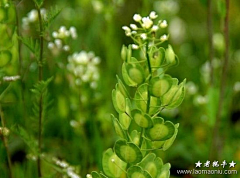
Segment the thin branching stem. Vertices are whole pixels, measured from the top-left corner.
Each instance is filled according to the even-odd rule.
[[[214,156],[218,157],[221,150],[220,140],[219,135],[219,126],[221,122],[222,109],[224,101],[225,88],[226,88],[225,86],[227,78],[227,74],[229,59],[229,8],[230,0],[225,0],[226,4],[226,15],[224,21],[224,33],[225,47],[225,51],[223,65],[222,70],[221,81],[219,90],[220,94],[219,97],[218,108],[216,116],[216,121],[214,126],[213,135],[212,145],[211,152],[211,156],[214,157]],[[218,152],[214,152],[213,154],[213,150],[218,150]]]
[[[6,135],[5,137],[3,133],[2,136],[2,138],[4,146],[6,150],[7,157],[9,170],[9,178],[13,178],[12,168],[12,164],[11,160],[10,153],[8,145],[8,139]],[[5,128],[5,122],[4,115],[1,104],[0,106],[0,110],[1,122],[3,128]]]
[[[43,98],[42,93],[39,100],[39,125],[38,132],[38,157],[37,161],[38,177],[42,177],[41,168],[41,161],[40,157],[42,149],[42,131],[43,113]],[[39,6],[37,9],[38,13],[40,36],[40,51],[38,61],[38,81],[42,81],[43,75],[43,32],[42,19],[41,14]]]
[[[212,62],[213,63],[214,54],[213,37],[213,33],[212,16],[212,0],[208,0],[208,4],[207,17],[207,24],[208,36],[209,50],[209,54],[210,70],[210,86],[214,87],[214,71],[213,66]]]

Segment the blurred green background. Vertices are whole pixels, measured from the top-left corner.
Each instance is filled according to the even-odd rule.
[[[205,162],[211,158],[212,152],[219,152],[218,157],[214,159],[221,163],[225,159],[228,163],[232,161],[237,163],[234,169],[238,171],[238,175],[219,175],[215,177],[229,177],[238,178],[240,170],[240,50],[239,42],[240,36],[240,1],[230,1],[230,19],[229,24],[230,34],[230,50],[224,100],[217,138],[213,137],[213,130],[215,123],[214,116],[218,102],[217,94],[219,90],[221,74],[223,64],[225,47],[223,30],[225,13],[224,0],[212,0],[212,22],[214,55],[213,62],[215,87],[210,87],[210,77],[208,27],[207,23],[208,1],[204,0],[76,0],[67,1],[53,0],[45,1],[43,6],[47,11],[56,6],[63,10],[50,26],[44,41],[44,79],[54,76],[48,90],[50,105],[44,121],[43,142],[43,151],[45,158],[43,175],[55,177],[65,177],[50,161],[54,157],[60,160],[64,160],[74,167],[77,173],[83,177],[91,171],[101,169],[101,162],[102,152],[113,145],[117,137],[113,129],[110,114],[115,113],[111,99],[111,92],[116,82],[116,74],[121,76],[121,66],[122,62],[120,52],[123,44],[127,45],[132,43],[131,39],[125,36],[122,26],[134,23],[132,17],[136,12],[146,17],[153,10],[157,12],[159,19],[166,19],[168,23],[167,32],[170,36],[169,42],[180,60],[179,66],[171,69],[169,73],[181,81],[187,77],[186,96],[181,106],[177,109],[161,112],[163,117],[175,123],[180,123],[179,133],[173,146],[166,152],[161,151],[157,152],[165,162],[170,162],[172,166],[171,171],[171,177],[206,177],[206,175],[177,175],[177,169],[194,169],[197,161]],[[0,34],[2,39],[0,43],[1,51],[9,45],[5,41],[9,36],[12,55],[10,63],[0,69],[1,75],[20,75],[22,79],[13,83],[11,88],[4,97],[4,101],[1,105],[6,121],[6,126],[10,129],[9,142],[9,148],[13,165],[14,178],[30,178],[37,177],[36,160],[31,150],[15,130],[16,125],[23,127],[33,137],[37,138],[37,120],[34,116],[33,108],[34,96],[30,90],[37,81],[37,62],[24,44],[20,45],[21,62],[18,58],[17,40],[16,34],[18,29],[20,36],[37,38],[37,23],[31,22],[27,28],[22,19],[35,7],[33,1],[27,0],[9,2],[11,11],[4,15],[7,1],[1,0],[0,20],[12,18],[12,21],[1,21]],[[68,57],[75,52],[92,51],[102,60],[98,67],[100,79],[99,77],[97,88],[92,88],[88,85],[76,85],[74,75],[67,69]],[[62,26],[75,27],[78,35],[77,39],[69,39],[64,42],[71,47],[69,51],[53,51],[48,48],[49,42],[53,41],[52,33]],[[0,178],[7,178],[8,171],[6,152],[1,139],[0,144]],[[213,139],[220,140],[218,147],[211,149]],[[0,83],[0,92],[4,91],[8,84]],[[15,29],[17,20],[19,28]],[[17,13],[14,15],[16,3]]]

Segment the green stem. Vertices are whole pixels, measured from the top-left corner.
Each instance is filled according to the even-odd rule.
[[[221,82],[219,90],[220,94],[219,98],[217,114],[216,115],[216,120],[213,131],[212,145],[211,148],[211,158],[218,158],[222,149],[220,136],[219,135],[219,126],[221,122],[222,110],[224,109],[222,109],[224,101],[224,97],[226,85],[225,85],[227,78],[227,72],[229,60],[229,6],[230,0],[226,0],[226,15],[224,21],[224,31],[225,47],[225,51],[223,65],[221,77]],[[218,150],[219,151],[214,151],[214,150]]]
[[[9,171],[9,178],[13,178],[12,169],[12,164],[10,156],[10,152],[8,146],[8,140],[6,135],[5,137],[3,133],[2,136],[2,138],[4,146],[6,150],[8,163]],[[2,110],[2,108],[0,105],[0,109],[1,123],[3,128],[5,128],[5,123],[4,114]]]
[[[209,49],[209,53],[210,69],[210,86],[213,86],[214,84],[214,72],[212,63],[213,61],[214,54],[213,39],[213,35],[212,18],[212,0],[208,0],[208,4],[207,19],[207,23],[208,35]]]
[[[151,80],[152,76],[152,72],[150,60],[148,52],[148,44],[149,44],[147,41],[146,48],[146,55],[148,67],[149,73],[150,74],[149,81]],[[147,107],[147,113],[149,113],[150,108],[150,104],[151,98],[149,90],[148,92]]]
[[[42,94],[41,94],[39,102],[39,117],[38,140],[38,156],[37,161],[38,177],[42,177],[41,168],[41,161],[40,157],[42,149],[42,129],[43,111],[43,98]],[[40,50],[38,62],[38,81],[42,81],[43,75],[43,38],[42,34],[43,32],[42,19],[40,11],[40,10],[39,6],[37,9],[38,13],[39,24],[40,36]]]

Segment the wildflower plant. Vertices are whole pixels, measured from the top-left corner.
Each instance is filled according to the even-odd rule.
[[[178,64],[178,60],[170,44],[166,50],[159,45],[168,39],[168,35],[159,35],[158,32],[163,28],[167,27],[167,22],[161,19],[155,26],[154,21],[157,17],[156,12],[152,12],[146,17],[142,17],[138,14],[133,15],[133,20],[139,24],[131,24],[130,27],[124,26],[125,34],[133,39],[134,44],[122,47],[121,56],[123,60],[122,71],[122,75],[124,82],[117,76],[118,83],[112,93],[112,99],[114,107],[118,114],[118,117],[112,116],[113,123],[116,133],[121,138],[116,141],[113,149],[111,148],[104,152],[102,162],[103,172],[93,172],[87,175],[87,178],[113,177],[146,178],[169,178],[170,174],[170,163],[164,164],[161,158],[154,153],[155,150],[161,150],[166,151],[173,143],[177,135],[179,124],[175,124],[159,116],[163,109],[172,109],[178,107],[184,99],[185,92],[184,88],[185,80],[179,84],[178,78],[173,78],[165,72],[170,68]],[[132,49],[136,50],[143,55],[143,59],[135,58],[132,54]],[[134,96],[130,95],[129,87],[134,88]]]

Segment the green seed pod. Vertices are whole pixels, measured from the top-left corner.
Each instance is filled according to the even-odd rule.
[[[147,137],[153,141],[163,141],[167,140],[173,136],[174,134],[175,128],[172,122],[168,121],[164,122],[163,118],[157,117],[158,118],[154,118],[153,123],[154,121],[154,126],[151,128],[146,130],[146,133]]]
[[[186,80],[184,80],[181,84],[177,85],[178,81],[179,80],[175,79],[173,80],[173,84],[171,88],[166,94],[161,97],[161,102],[162,106],[163,106],[168,109],[171,109],[179,106],[182,102],[184,98],[185,94],[185,85],[184,87]]]
[[[112,99],[115,110],[119,113],[122,113],[126,111],[126,99],[122,93],[117,89],[114,89],[112,92]]]
[[[144,171],[141,167],[137,166],[133,166],[129,168],[127,172],[127,174],[128,178],[152,178],[150,174],[146,171]]]
[[[156,157],[157,156],[153,153],[149,153],[148,155],[144,157],[141,163],[139,163],[139,166],[149,173],[151,176],[151,177],[155,178],[160,172],[161,166],[162,168],[163,163],[161,159]]]
[[[167,63],[171,64],[175,62],[175,54],[173,50],[171,45],[168,45],[168,48],[166,50],[165,55]]]
[[[127,64],[126,67],[129,78],[138,85],[143,83],[145,79],[145,73],[142,67],[138,64]]]
[[[114,149],[117,156],[122,160],[127,163],[134,164],[140,162],[142,159],[142,154],[139,148],[134,143],[130,142],[126,142],[126,140],[118,140],[115,144]]]
[[[109,149],[105,151],[103,155],[102,164],[103,170],[106,175],[110,177],[115,177],[117,178],[121,176],[123,172],[122,169],[123,171],[126,167],[128,165],[119,158],[117,156],[110,147]]]
[[[126,61],[127,60],[128,52],[128,48],[124,45],[123,44],[121,51],[121,57],[123,61]]]
[[[165,75],[161,78],[159,77],[155,77],[151,79],[149,86],[149,91],[152,96],[158,97],[162,96],[171,88],[172,84],[172,79],[169,75]]]
[[[152,127],[153,124],[150,116],[147,114],[142,113],[140,110],[136,109],[135,108],[132,112],[132,116],[137,125],[138,125],[143,128],[147,128]]]

